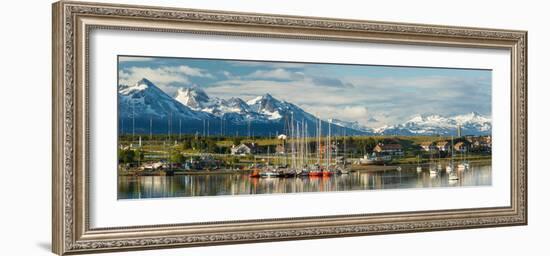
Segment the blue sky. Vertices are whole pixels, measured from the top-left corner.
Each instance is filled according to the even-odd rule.
[[[132,84],[144,77],[149,79],[171,96],[181,87],[201,86],[209,95],[222,98],[239,97],[246,101],[269,92],[275,97],[296,104],[311,113],[326,119],[333,118],[349,121],[357,121],[363,125],[374,127],[401,123],[418,114],[437,114],[446,116],[474,112],[491,116],[491,70],[481,70],[409,67],[301,63],[224,60],[180,58],[135,57],[119,56],[119,84]]]

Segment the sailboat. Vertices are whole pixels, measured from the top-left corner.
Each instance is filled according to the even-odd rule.
[[[458,180],[459,178],[457,173],[458,172],[454,170],[454,138],[452,135],[451,142],[451,160],[450,164],[446,167],[446,170],[449,175],[448,174],[448,178],[451,182],[451,180]]]
[[[462,155],[462,160],[460,164],[457,165],[458,170],[463,171],[469,169],[470,165],[468,161],[466,161],[464,156],[464,152],[462,150],[461,157]],[[466,151],[467,153],[467,148]]]
[[[326,160],[327,158],[325,169],[323,169],[322,174],[323,177],[327,177],[332,175],[333,174],[331,170],[330,171],[331,163],[332,150],[331,133],[331,122],[329,122],[328,128],[328,132],[326,140],[326,156],[327,154]]]
[[[430,175],[433,176],[437,175],[439,172],[441,170],[437,168],[439,167],[440,169],[440,164],[436,166],[436,163],[434,162],[432,149],[429,150],[430,154],[429,170]]]
[[[322,129],[322,123],[319,117],[317,120],[317,135],[316,133],[317,140],[316,144],[317,150],[317,163],[309,169],[308,174],[308,176],[314,177],[323,175],[323,173],[321,169],[322,167],[323,156],[321,139]]]
[[[267,157],[267,161],[266,166],[263,167],[261,171],[259,171],[257,166],[256,163],[256,156],[254,156],[254,168],[252,173],[249,177],[255,177],[258,175],[261,177],[266,177],[268,178],[273,177],[277,177],[281,176],[279,172],[276,171],[275,167],[270,165],[270,160],[269,162],[270,154],[270,147],[268,147]]]
[[[454,138],[452,135],[450,149],[451,155],[451,159],[450,163],[446,166],[446,171],[447,173],[451,173],[452,172],[454,168],[454,164],[453,160],[454,156]]]

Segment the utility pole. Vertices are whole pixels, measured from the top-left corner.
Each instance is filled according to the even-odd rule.
[[[133,143],[135,135],[135,103],[133,99],[132,101],[132,143]]]
[[[150,137],[149,135],[151,142],[152,140],[152,116],[150,116]]]

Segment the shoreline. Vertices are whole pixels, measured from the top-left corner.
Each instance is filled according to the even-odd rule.
[[[247,169],[222,169],[220,170],[200,170],[192,171],[174,170],[172,175],[166,175],[166,171],[162,170],[152,171],[136,171],[138,170],[118,172],[118,176],[171,176],[194,175],[212,175],[249,174],[253,170]],[[417,164],[393,164],[389,165],[351,165],[351,172],[377,172],[394,171],[398,169],[398,167],[410,167],[417,166]],[[479,160],[471,160],[468,162],[475,163],[489,163],[492,161],[489,159],[481,159]],[[420,166],[424,167],[430,164],[428,163],[420,163]],[[446,160],[447,161],[441,161],[442,164],[446,164],[450,161]]]

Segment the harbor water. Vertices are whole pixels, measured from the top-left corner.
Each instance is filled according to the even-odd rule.
[[[118,199],[137,199],[175,197],[210,196],[267,194],[280,193],[325,192],[366,190],[389,189],[431,188],[442,187],[490,186],[492,180],[490,163],[488,164],[472,164],[469,169],[458,171],[459,180],[450,180],[444,168],[439,174],[434,175],[429,172],[427,166],[423,167],[421,172],[417,172],[416,166],[402,167],[400,171],[396,170],[373,172],[363,172],[359,171],[341,175],[335,175],[327,177],[253,178],[246,174],[202,174],[167,176],[118,176]]]
[[[491,185],[491,164],[484,165],[472,165],[468,170],[458,171],[459,180],[449,180],[448,175],[444,169],[438,174],[431,174],[425,166],[421,172],[417,172],[416,166],[404,167],[399,171],[395,170],[374,172],[354,172],[347,174],[326,177],[258,178],[252,178],[247,174],[201,174],[166,176],[119,176],[118,181],[118,199],[162,198],[168,197],[210,196],[233,195],[244,195],[282,193],[323,192],[386,189],[428,188],[441,187],[486,186]]]

